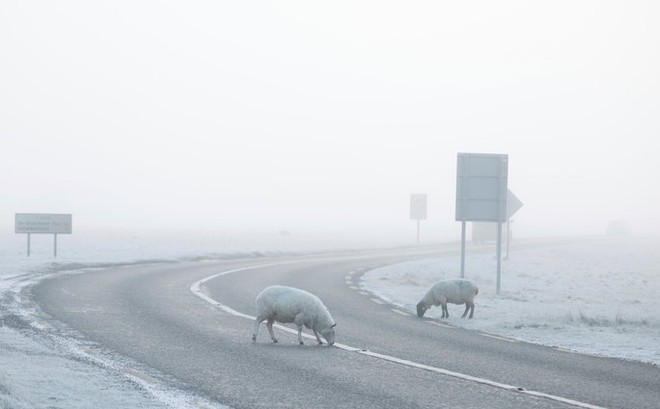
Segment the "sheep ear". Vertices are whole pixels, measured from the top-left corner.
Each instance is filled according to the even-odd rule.
[[[333,328],[338,324],[334,323],[332,323],[334,324],[330,327]]]

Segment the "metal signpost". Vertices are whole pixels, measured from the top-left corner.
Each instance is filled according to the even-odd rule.
[[[482,221],[497,222],[497,295],[500,291],[502,224],[507,218],[508,155],[502,154],[459,153],[457,160],[456,220],[462,222],[461,252],[461,277],[465,277],[465,255],[466,221]]]
[[[27,256],[30,257],[30,246],[31,234],[54,234],[54,257],[57,257],[57,234],[72,234],[72,214],[55,214],[33,213],[15,213],[15,233],[20,233],[27,234]]]
[[[427,194],[411,194],[410,203],[410,220],[417,220],[417,244],[421,243],[420,242],[420,220],[425,220],[427,217]]]

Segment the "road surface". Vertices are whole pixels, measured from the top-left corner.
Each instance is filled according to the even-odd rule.
[[[443,325],[442,320],[422,319],[384,303],[358,288],[359,277],[370,268],[407,260],[428,258],[456,250],[437,247],[346,252],[284,257],[142,265],[102,270],[47,280],[32,288],[32,297],[53,324],[74,330],[100,349],[128,357],[149,369],[134,369],[152,382],[161,382],[185,388],[232,408],[441,408],[658,408],[660,404],[660,369],[652,365],[564,352],[552,348],[497,338]],[[251,341],[255,295],[271,284],[291,285],[311,291],[322,299],[337,322],[335,347],[320,346],[307,337],[305,346],[298,346],[295,335],[276,327],[280,343],[272,344],[263,323],[256,343]]]

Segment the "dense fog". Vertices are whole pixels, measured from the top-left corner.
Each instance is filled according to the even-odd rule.
[[[447,406],[480,407],[486,398],[493,407],[553,407],[570,401],[581,407],[652,407],[657,400],[658,330],[658,237],[660,226],[659,162],[655,149],[660,132],[660,3],[650,0],[411,2],[375,1],[308,2],[136,1],[0,1],[0,408],[195,408],[258,407],[253,403],[323,407],[422,407],[426,398],[438,395]],[[459,153],[508,154],[508,188],[523,204],[511,220],[512,242],[507,241],[502,264],[488,239],[467,246],[466,277],[480,286],[474,320],[462,320],[455,304],[446,320],[433,309],[422,322],[415,314],[417,303],[435,281],[459,276],[461,224],[455,220]],[[291,345],[292,336],[281,330],[282,342],[272,349],[270,341],[251,342],[253,295],[273,282],[317,289],[337,318],[337,348]],[[73,230],[51,235],[16,234],[15,213],[58,213]],[[420,223],[422,246],[415,247],[418,223],[410,219],[411,193],[428,195],[427,218]],[[622,359],[595,360],[583,354]],[[551,348],[529,350],[531,343]]]
[[[660,226],[657,188],[660,164],[651,145],[660,133],[660,57],[659,6],[655,1],[507,2],[438,3],[356,2],[311,3],[302,1],[268,3],[124,1],[100,2],[71,1],[67,2],[4,2],[0,3],[0,184],[3,189],[0,226],[11,231],[15,212],[73,213],[75,229],[115,228],[257,230],[291,233],[318,231],[374,236],[414,234],[414,224],[408,218],[410,193],[429,194],[428,218],[422,226],[426,238],[455,238],[461,233],[454,219],[457,152],[505,153],[509,155],[509,187],[525,205],[514,217],[514,233],[525,236],[605,233],[609,222],[618,220],[633,234],[654,234]]]

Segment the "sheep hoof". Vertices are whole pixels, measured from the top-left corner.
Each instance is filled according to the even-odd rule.
[[[252,336],[252,339],[255,343],[256,341],[256,336]]]
[[[273,338],[273,343],[278,343],[278,340],[274,339]]]
[[[299,343],[300,345],[304,345],[303,341],[300,341]]]

